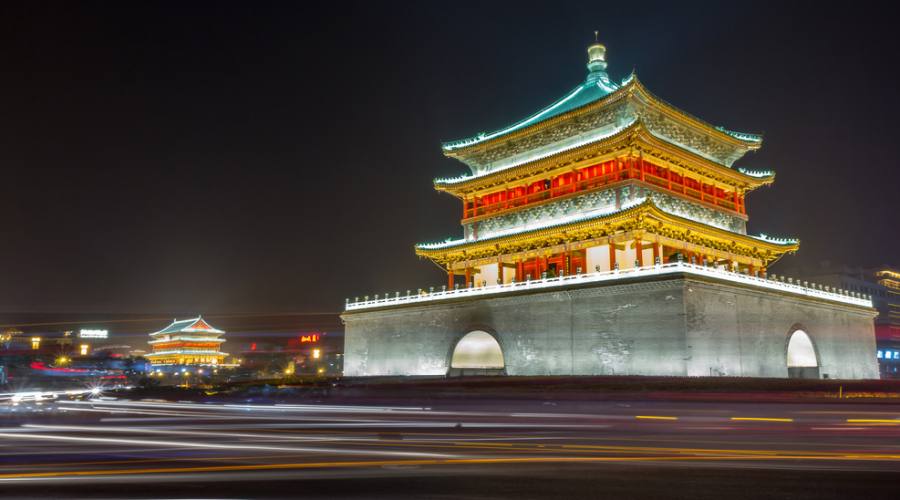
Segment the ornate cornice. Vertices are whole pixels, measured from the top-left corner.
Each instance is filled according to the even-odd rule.
[[[664,212],[649,199],[640,204],[606,216],[528,231],[507,236],[457,244],[449,244],[441,248],[425,248],[419,245],[415,249],[417,255],[431,259],[445,267],[448,263],[531,250],[585,240],[613,236],[619,233],[638,230],[709,248],[761,259],[766,262],[773,261],[785,253],[795,252],[799,247],[799,242],[780,244],[720,229]]]
[[[597,142],[512,168],[454,183],[435,182],[435,189],[461,198],[473,194],[478,195],[537,177],[546,176],[588,166],[600,162],[623,156],[637,156],[643,154],[669,166],[682,169],[743,191],[749,191],[774,182],[774,176],[764,178],[754,177],[718,164],[658,137],[649,130],[641,118],[615,134]]]

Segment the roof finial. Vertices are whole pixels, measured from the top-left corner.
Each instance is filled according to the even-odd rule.
[[[599,31],[594,31],[595,35],[595,42],[587,47],[588,59],[587,67],[589,71],[588,80],[595,80],[601,77],[607,77],[606,73],[607,63],[605,59],[606,48],[603,44],[599,42]]]

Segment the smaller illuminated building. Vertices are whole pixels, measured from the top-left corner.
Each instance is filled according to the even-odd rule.
[[[174,320],[172,324],[162,330],[150,334],[151,338],[148,342],[153,351],[145,356],[154,365],[221,365],[228,354],[220,351],[221,344],[226,341],[221,337],[226,332],[215,328],[200,317],[186,320]]]

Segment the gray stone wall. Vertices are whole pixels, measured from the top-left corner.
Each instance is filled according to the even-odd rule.
[[[843,379],[879,378],[875,353],[874,311],[861,308],[737,286],[727,286],[690,279],[686,283],[685,302],[687,315],[688,375],[716,375],[774,377],[786,377],[785,364],[786,347],[790,334],[799,329],[807,333],[814,343],[822,376]]]
[[[508,375],[646,375],[787,377],[786,349],[789,333],[800,327],[812,338],[819,356],[820,372],[832,378],[877,378],[872,310],[691,277],[668,277],[625,281],[557,291],[546,291],[345,313],[345,351],[344,368],[346,376],[405,375],[446,375],[455,343],[468,332],[482,329],[494,335],[502,347]]]

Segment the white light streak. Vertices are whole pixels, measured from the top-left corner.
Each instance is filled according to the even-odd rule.
[[[0,433],[0,438],[13,438],[19,440],[29,440],[61,441],[116,445],[125,446],[161,446],[165,447],[230,450],[273,451],[296,453],[296,452],[375,456],[386,456],[436,458],[456,458],[456,455],[418,452],[403,452],[399,451],[337,448],[265,446],[253,445],[206,443],[192,442],[180,440],[176,441],[93,437],[73,436],[46,434],[18,433]]]

